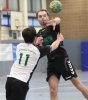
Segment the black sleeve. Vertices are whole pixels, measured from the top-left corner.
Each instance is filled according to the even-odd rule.
[[[60,24],[59,24],[55,26],[55,30],[57,34],[59,32],[60,34]],[[42,35],[43,35],[41,31],[42,31],[42,29],[40,30],[39,31],[36,35],[38,37]],[[52,28],[53,28],[53,27],[52,26]]]
[[[57,26],[56,24],[55,30],[58,34],[59,31],[60,34],[60,24],[58,24]]]
[[[42,36],[41,35],[41,30],[39,30],[39,32],[35,35],[38,37]]]
[[[60,24],[56,25],[55,30],[57,34],[59,32],[60,34]],[[63,46],[63,41],[61,41],[59,46]]]
[[[51,54],[51,46],[49,45],[45,46],[37,46],[38,50],[39,48],[40,54],[40,58],[44,57],[44,56],[49,54],[50,52]]]

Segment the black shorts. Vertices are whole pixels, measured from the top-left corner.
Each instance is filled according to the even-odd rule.
[[[51,75],[55,75],[58,79],[59,80],[62,74],[62,77],[66,80],[68,80],[72,78],[73,77],[75,77],[76,79],[77,75],[76,72],[73,66],[68,57],[65,58],[62,58],[51,61],[48,62],[47,72],[47,76],[46,81],[48,81],[48,79],[49,79]]]
[[[6,88],[5,86],[6,90],[6,100],[25,100],[27,92],[29,88],[28,83],[26,83],[14,78],[8,77],[6,83]]]

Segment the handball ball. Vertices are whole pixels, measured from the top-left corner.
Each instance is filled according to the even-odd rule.
[[[52,13],[57,13],[61,11],[62,9],[62,3],[61,2],[57,0],[53,0],[52,3],[51,1],[49,7]]]

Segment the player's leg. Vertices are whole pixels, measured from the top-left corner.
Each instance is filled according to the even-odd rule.
[[[13,78],[7,78],[6,85],[5,83],[6,95],[6,100],[8,100],[12,92],[12,89],[11,84],[13,80]]]
[[[65,80],[71,80],[71,81],[77,89],[81,91],[85,98],[88,100],[88,88],[85,87],[78,78],[75,70],[72,64],[69,59],[70,58],[65,58],[65,64],[63,72],[62,70],[62,75]]]
[[[50,100],[59,100],[58,97],[58,93],[57,95],[58,91],[58,87],[60,76],[59,74],[55,74],[54,70],[51,69],[47,69],[47,79],[46,79],[49,85],[50,93]]]
[[[81,91],[85,98],[88,100],[88,88],[83,85],[79,79],[80,78],[74,78],[74,76],[71,80],[71,81],[77,89]]]
[[[59,82],[58,78],[54,75],[51,75],[48,81],[49,86],[50,90],[50,100],[58,100],[58,93],[57,95],[58,91],[58,86]]]
[[[51,62],[50,61],[48,62],[47,73],[47,81],[49,85],[50,91],[50,100],[59,100],[58,97],[58,93],[57,95],[58,91],[58,86],[61,74],[60,71],[62,69],[60,69],[62,66],[60,59],[57,59]]]
[[[11,84],[12,88],[12,91],[8,99],[6,100],[25,100],[28,89],[28,85],[26,83],[16,79],[14,79]]]

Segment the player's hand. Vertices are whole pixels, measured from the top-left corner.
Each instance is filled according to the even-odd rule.
[[[35,45],[36,44],[37,45],[42,44],[43,40],[43,37],[39,36],[41,37],[37,37]]]
[[[55,30],[56,22],[53,18],[50,18],[52,19],[47,22],[47,26],[51,26],[52,25],[53,26],[53,30]]]
[[[60,33],[57,34],[57,39],[61,41],[65,40],[64,39],[63,35]]]

